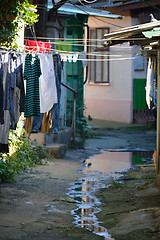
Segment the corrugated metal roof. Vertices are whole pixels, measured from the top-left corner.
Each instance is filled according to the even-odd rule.
[[[154,37],[160,37],[160,27],[159,29],[157,28],[158,29],[154,29],[151,31],[146,31],[141,33],[147,38],[151,38],[150,39]]]
[[[88,6],[76,5],[75,3],[74,5],[70,3],[66,3],[58,9],[58,12],[63,13],[63,12],[66,13],[81,14],[85,15],[96,16],[108,18],[117,19],[122,19],[123,17],[123,16],[110,13],[110,12],[97,9],[92,8]],[[51,5],[48,5],[49,10],[50,9],[53,8],[53,5],[49,4]]]
[[[112,2],[104,0],[99,0],[89,5],[94,8],[109,8],[116,7],[129,4],[136,3],[140,2],[140,0],[130,0],[123,2],[125,1],[114,1]]]
[[[160,21],[156,21],[154,22],[147,23],[145,24],[137,25],[125,28],[123,28],[118,31],[107,34],[104,35],[105,41],[116,40],[121,40],[121,39],[130,37],[137,34],[141,34],[143,32],[148,30],[152,30],[153,28],[158,27],[160,26]]]
[[[95,16],[110,18],[114,19],[121,18],[119,19],[124,18],[120,15],[118,15],[110,13],[110,12],[97,9],[94,9],[90,7],[77,5],[73,5],[69,3],[65,3],[63,6],[58,9],[58,11],[63,12],[68,12],[72,13],[71,12],[75,14],[79,14]]]

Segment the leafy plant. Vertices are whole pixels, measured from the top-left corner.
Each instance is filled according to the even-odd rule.
[[[9,153],[5,154],[0,153],[0,179],[3,181],[14,180],[14,176],[30,167],[32,167],[36,164],[41,163],[41,160],[48,157],[47,153],[46,152],[46,148],[42,146],[38,146],[35,142],[28,141],[25,137],[24,135],[25,131],[23,127],[24,123],[24,120],[22,115],[16,129],[17,130],[10,130],[9,139]]]
[[[14,48],[16,47],[15,40],[19,33],[19,31],[22,27],[23,23],[25,25],[23,26],[31,25],[36,22],[38,21],[38,15],[36,12],[36,7],[30,3],[32,2],[31,1],[25,0],[13,0],[11,1],[7,0],[3,0],[2,2],[1,0],[0,17],[0,44],[7,47]]]
[[[80,118],[76,121],[77,131],[81,138],[84,143],[85,141],[85,139],[90,137],[90,132],[89,134],[90,126],[89,127],[88,122],[87,118],[83,116],[83,117]]]

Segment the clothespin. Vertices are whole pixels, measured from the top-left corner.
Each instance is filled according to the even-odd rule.
[[[40,48],[37,44],[37,53],[39,53],[40,49]]]
[[[73,62],[77,62],[78,56],[78,54],[74,54],[73,57]]]
[[[74,56],[72,54],[68,54],[68,60],[71,64],[72,60],[72,56]]]

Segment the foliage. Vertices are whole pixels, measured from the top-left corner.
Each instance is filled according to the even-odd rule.
[[[121,182],[117,181],[116,181],[112,179],[112,183],[110,187],[116,188],[120,188],[124,186],[123,185]]]
[[[19,122],[16,130],[10,130],[9,141],[9,153],[6,154],[2,153],[0,155],[0,178],[2,181],[13,180],[14,180],[14,175],[19,173],[25,170],[29,167],[33,167],[36,163],[41,163],[41,159],[46,158],[47,156],[46,150],[44,147],[36,145],[36,143],[28,141],[25,137],[24,135],[25,131],[23,127],[23,117]]]
[[[23,23],[26,27],[27,25],[31,25],[36,22],[37,22],[38,14],[36,14],[36,7],[33,5],[27,0],[13,0],[11,1],[7,0],[3,0],[2,2],[1,0],[0,17],[0,41],[1,45],[12,48],[15,48],[14,42]]]
[[[83,117],[80,118],[76,121],[77,131],[81,138],[84,143],[85,141],[85,139],[90,137],[90,132],[89,134],[90,126],[89,127],[88,122],[87,118],[83,116]]]

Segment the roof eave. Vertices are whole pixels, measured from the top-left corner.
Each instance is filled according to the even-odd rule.
[[[134,36],[135,35],[141,34],[144,37],[142,34],[142,32],[146,32],[145,31],[154,29],[156,27],[160,26],[160,21],[156,21],[158,22],[153,22],[145,24],[133,26],[126,28],[124,28],[116,32],[114,32],[107,34],[104,35],[105,39],[103,41],[105,42],[114,41],[112,40],[117,41],[119,40],[124,41],[122,40],[128,38],[128,42],[129,40],[129,38]]]

